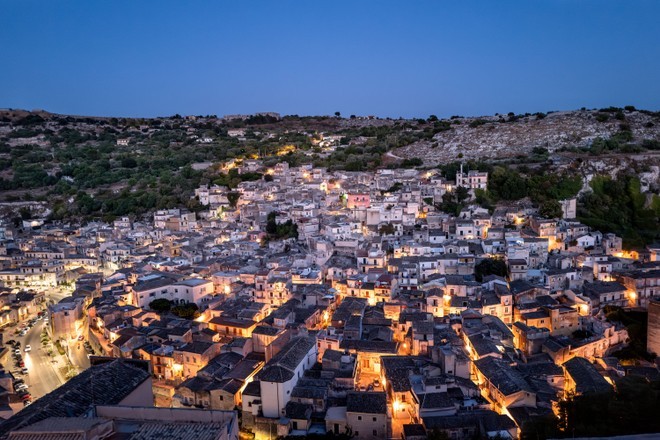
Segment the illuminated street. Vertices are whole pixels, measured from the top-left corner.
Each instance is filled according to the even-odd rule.
[[[33,400],[45,395],[59,386],[64,382],[63,376],[57,374],[56,369],[58,365],[65,366],[62,362],[58,364],[53,363],[53,357],[50,357],[42,347],[40,341],[40,334],[44,326],[43,321],[37,321],[37,323],[24,337],[16,337],[16,340],[21,341],[21,350],[25,365],[28,370],[28,374],[23,377],[29,388]],[[25,353],[24,349],[26,345],[31,345],[32,351]]]
[[[21,354],[28,370],[28,375],[15,374],[18,377],[22,377],[29,387],[29,391],[32,396],[33,400],[43,396],[61,385],[65,380],[66,365],[64,356],[59,355],[54,348],[55,356],[49,356],[40,341],[40,335],[45,326],[44,321],[37,321],[34,327],[23,337],[18,336],[14,338],[21,342]],[[72,341],[69,354],[71,360],[79,371],[88,368],[90,364],[82,342]],[[31,345],[31,351],[25,352],[26,345]],[[20,370],[15,367],[13,371]]]

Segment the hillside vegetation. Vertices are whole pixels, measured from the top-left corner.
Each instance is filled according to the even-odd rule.
[[[467,169],[490,171],[489,191],[477,192],[478,203],[491,208],[497,203],[529,196],[549,217],[558,214],[558,201],[582,191],[580,218],[591,226],[620,233],[630,241],[639,243],[651,240],[657,227],[657,196],[647,200],[634,173],[657,167],[657,151],[660,144],[660,113],[629,107],[518,115],[512,114],[475,118],[453,117],[445,120],[434,117],[408,120],[328,116],[305,117],[256,115],[245,119],[224,120],[213,115],[189,117],[131,118],[105,118],[65,116],[40,111],[0,110],[0,188],[4,201],[41,200],[52,206],[52,219],[112,218],[128,214],[144,214],[156,209],[182,205],[192,210],[203,209],[191,196],[194,187],[213,183],[234,188],[242,181],[265,178],[260,172],[240,173],[221,169],[220,164],[229,160],[261,159],[265,168],[283,160],[293,166],[308,163],[334,170],[365,171],[381,168],[439,168],[451,180],[462,161]],[[584,191],[585,164],[610,157],[639,158],[631,167],[619,167],[622,174],[591,180],[591,191]],[[451,212],[460,209],[464,200],[446,200],[442,208]],[[651,182],[651,192],[657,193],[657,182]],[[589,172],[608,174],[608,168]]]

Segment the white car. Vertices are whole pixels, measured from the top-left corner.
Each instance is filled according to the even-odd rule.
[[[15,390],[20,391],[26,391],[28,390],[28,386],[26,384],[22,383],[15,386]]]
[[[29,352],[31,351],[31,347],[29,344],[25,346],[24,350],[25,352]]]

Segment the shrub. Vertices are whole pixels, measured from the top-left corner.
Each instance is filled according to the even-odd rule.
[[[181,318],[188,319],[194,319],[200,316],[199,308],[196,304],[192,303],[185,304],[176,306],[171,309],[172,313]]]
[[[164,298],[160,298],[162,299],[157,299],[149,303],[149,308],[157,312],[161,313],[168,312],[171,308],[171,302]]]

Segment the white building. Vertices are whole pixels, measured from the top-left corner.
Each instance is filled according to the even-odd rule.
[[[315,339],[310,337],[299,337],[288,342],[266,365],[259,375],[261,395],[266,397],[262,402],[263,417],[276,418],[284,416],[286,404],[291,400],[291,392],[305,371],[313,366],[317,358],[317,347]]]

